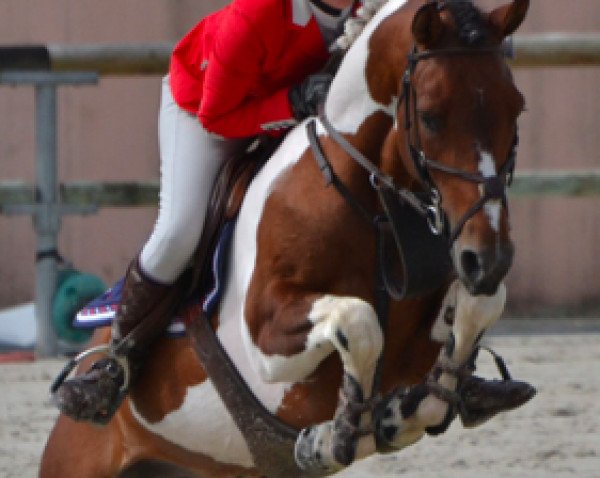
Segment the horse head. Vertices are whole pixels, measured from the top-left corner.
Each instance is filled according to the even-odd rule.
[[[387,29],[384,21],[372,39],[373,47],[379,42],[394,42],[405,46],[390,54],[396,57],[379,62],[373,57],[370,89],[381,98],[396,96],[396,122],[389,135],[383,161],[388,170],[403,169],[406,181],[425,191],[429,197],[428,215],[432,229],[447,236],[450,244],[452,261],[459,277],[471,294],[493,294],[511,266],[514,249],[511,239],[506,193],[513,171],[517,141],[517,119],[524,107],[524,100],[514,83],[503,53],[503,40],[520,25],[528,9],[529,0],[516,0],[485,15],[468,1],[430,2],[407,13],[413,15],[411,32],[393,27],[397,22],[389,21]],[[377,67],[385,64],[389,67],[386,72]],[[395,15],[407,15],[401,8]]]

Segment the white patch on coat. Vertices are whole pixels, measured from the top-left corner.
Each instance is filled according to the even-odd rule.
[[[496,232],[498,232],[500,228],[500,218],[502,205],[500,199],[494,199],[486,202],[484,206],[484,211],[488,218],[489,219],[491,228]],[[494,159],[492,154],[483,150],[480,153],[479,170],[484,177],[492,177],[497,175]],[[481,192],[483,196],[483,190]]]
[[[304,122],[290,132],[280,147],[259,173],[250,186],[243,203],[233,237],[231,256],[229,261],[228,284],[222,301],[218,334],[224,347],[255,395],[269,411],[275,412],[281,404],[284,394],[296,377],[293,369],[287,367],[285,358],[278,356],[265,356],[252,341],[244,316],[244,306],[248,289],[256,261],[257,249],[256,238],[265,203],[271,193],[277,186],[278,181],[299,159],[308,146]]]
[[[331,295],[325,295],[313,303],[311,310],[308,315],[309,320],[315,324],[307,337],[306,346],[307,350],[318,349],[331,343],[335,344],[341,358],[344,367],[344,371],[354,377],[364,388],[365,395],[369,396],[372,377],[376,363],[380,355],[383,345],[383,334],[375,311],[371,305],[363,300],[355,297],[342,297]]]
[[[130,401],[132,413],[143,426],[150,431],[190,451],[204,454],[218,461],[229,463],[249,468],[254,466],[254,461],[244,439],[232,419],[211,382],[208,380],[200,384],[189,388],[181,408],[170,413],[161,421],[157,423],[148,423],[135,408],[134,403]]]
[[[335,78],[332,83],[325,106],[325,111],[333,126],[342,133],[355,134],[366,118],[378,111],[381,111],[394,118],[399,98],[395,97],[387,105],[376,102],[370,95],[366,78],[366,66],[369,52],[368,45],[372,33],[382,21],[404,4],[406,0],[390,0],[366,26],[364,30],[346,55]]]
[[[472,342],[479,334],[482,330],[486,330],[497,321],[504,309],[507,294],[505,284],[501,282],[493,295],[479,295],[475,296],[469,293],[468,289],[460,281],[456,281],[457,293],[456,317],[453,332],[455,336],[456,348],[460,348],[465,343],[467,348],[473,346]],[[472,350],[467,350],[468,355]]]

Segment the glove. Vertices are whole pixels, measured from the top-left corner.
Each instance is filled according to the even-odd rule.
[[[325,101],[333,76],[329,74],[322,73],[318,73],[309,76],[300,83],[290,88],[288,95],[294,118],[299,121],[317,114],[318,105]]]

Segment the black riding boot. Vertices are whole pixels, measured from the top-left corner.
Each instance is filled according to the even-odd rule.
[[[142,365],[147,348],[169,323],[175,310],[181,299],[183,289],[178,281],[175,285],[165,285],[154,282],[142,272],[136,258],[127,271],[121,300],[113,326],[113,338],[109,347],[102,352],[107,356],[95,362],[85,374],[75,377],[60,384],[53,395],[54,401],[62,413],[76,420],[89,421],[98,424],[106,424],[112,417],[126,395],[132,379],[136,376]]]

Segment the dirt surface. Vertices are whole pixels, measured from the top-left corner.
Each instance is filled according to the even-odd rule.
[[[600,478],[600,334],[553,334],[546,335],[495,336],[487,340],[505,358],[515,378],[529,381],[538,387],[538,394],[530,403],[518,410],[497,417],[474,430],[464,430],[457,421],[446,434],[435,438],[426,437],[414,446],[397,453],[369,458],[336,475],[340,478],[399,476],[414,478],[576,477],[581,478]],[[0,478],[24,478],[36,476],[40,455],[57,412],[47,403],[49,383],[63,363],[56,361],[40,361],[30,363],[0,364]],[[482,356],[478,372],[488,376],[496,376],[490,360]]]

